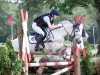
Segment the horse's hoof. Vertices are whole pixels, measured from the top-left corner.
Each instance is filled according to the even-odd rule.
[[[35,52],[40,51],[37,49],[35,49]]]
[[[43,51],[42,47],[40,50],[39,48],[39,51]]]
[[[35,51],[43,51],[43,49],[41,48],[35,48]]]

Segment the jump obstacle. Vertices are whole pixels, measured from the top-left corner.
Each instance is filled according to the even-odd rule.
[[[67,62],[49,62],[37,63],[31,63],[27,64],[30,66],[28,67],[32,67],[35,66],[33,67],[42,66],[54,66],[67,65],[72,65],[74,63],[71,61]]]
[[[28,67],[44,66],[55,66],[66,65],[67,66],[67,67],[52,74],[50,75],[59,75],[73,68],[74,66],[74,75],[81,75],[80,70],[80,58],[79,53],[77,58],[75,54],[74,52],[74,56],[74,61],[64,62],[51,62],[37,63],[28,63],[31,61],[31,57],[29,47],[27,36],[27,27],[28,13],[26,10],[25,14],[22,8],[20,11],[20,13],[22,21],[23,33],[24,31],[23,35],[23,39],[24,43],[23,41],[22,54],[22,59],[24,64],[25,70],[25,75],[28,75]],[[75,53],[76,46],[76,43],[73,43],[74,48],[73,46],[73,49]],[[67,65],[71,64],[72,65],[68,66]]]

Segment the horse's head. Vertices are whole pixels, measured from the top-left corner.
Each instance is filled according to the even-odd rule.
[[[76,23],[78,24],[72,24],[71,22],[67,21],[63,21],[60,23],[58,24],[62,24],[62,28],[66,31],[67,35],[70,35],[71,36],[78,41],[79,41],[82,34],[83,26],[83,25]]]
[[[73,33],[72,31],[73,35],[74,38],[78,44],[82,42],[83,41],[82,37],[84,37],[88,38],[88,35],[85,30],[82,23],[79,24],[79,23],[75,24],[73,26]]]
[[[74,25],[73,26],[73,36],[76,41],[78,44],[81,43],[82,38],[83,26],[83,25],[78,23]]]
[[[74,37],[82,36],[83,26],[82,24],[76,23],[78,24],[74,24],[73,27],[73,31],[72,31],[74,35]]]
[[[62,24],[62,28],[66,31],[66,33],[74,38],[77,42],[78,43],[80,43],[82,39],[82,37],[88,37],[88,35],[85,30],[84,31],[83,24],[81,23],[73,24],[69,21],[63,21],[58,24]]]

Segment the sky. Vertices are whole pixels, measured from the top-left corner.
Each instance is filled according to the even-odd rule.
[[[5,0],[9,2],[12,1],[10,2],[15,3],[17,0]],[[21,3],[21,0],[18,0],[18,2]]]

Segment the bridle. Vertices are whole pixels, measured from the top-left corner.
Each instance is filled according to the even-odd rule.
[[[63,24],[64,23],[60,23],[62,24],[62,26],[68,35],[73,39],[75,37],[75,30],[74,27],[71,33],[72,34],[70,35],[65,28]],[[81,35],[77,38],[75,38],[75,40],[79,40],[82,36]],[[73,34],[74,32],[74,35],[72,35]]]

